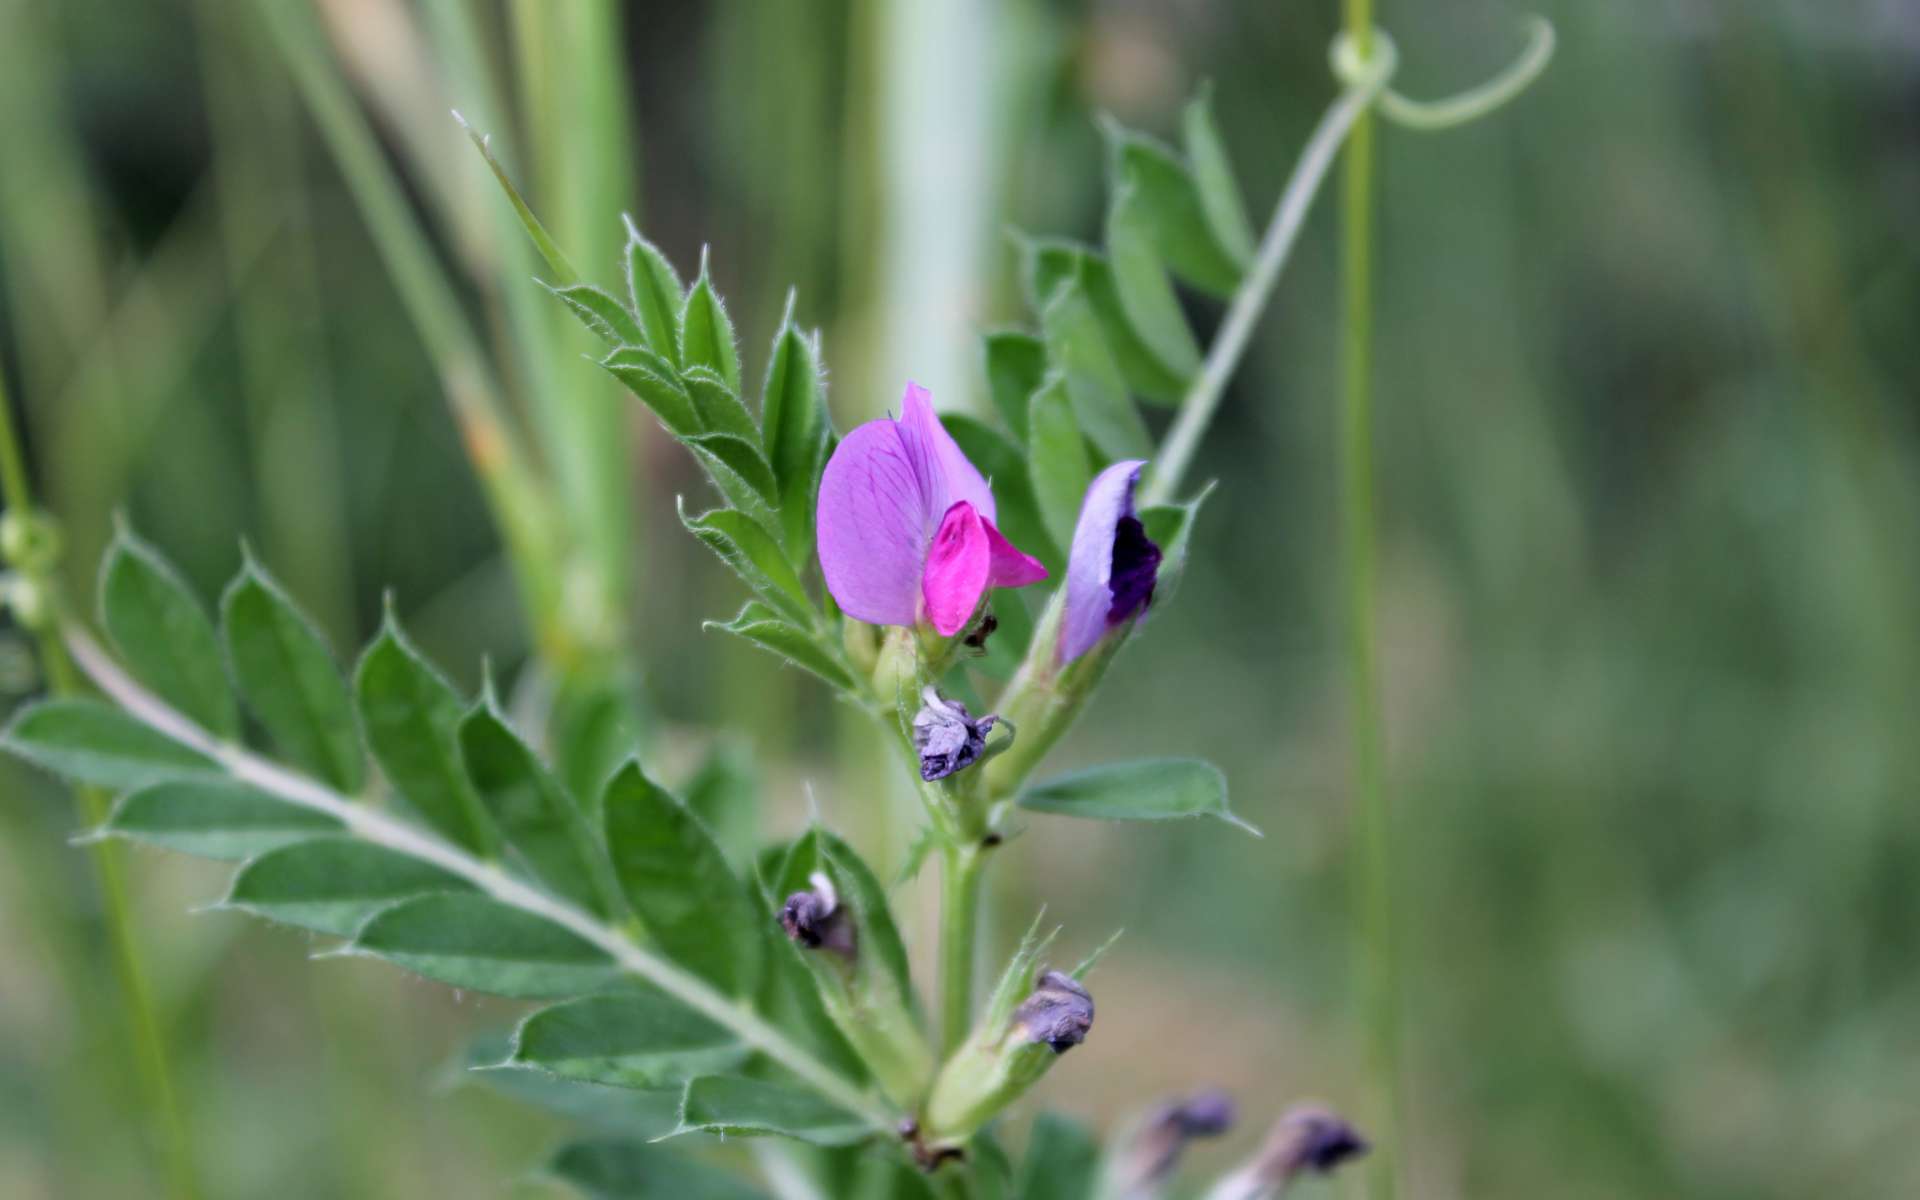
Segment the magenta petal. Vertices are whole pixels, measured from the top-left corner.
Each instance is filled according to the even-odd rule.
[[[842,610],[856,619],[877,624],[912,626],[917,618],[930,516],[925,484],[897,422],[883,419],[860,424],[838,444],[823,473],[817,505],[817,548],[826,586]]]
[[[928,390],[909,382],[904,396],[902,414],[899,423],[904,440],[924,475],[933,484],[928,494],[931,515],[942,516],[955,502],[966,501],[985,521],[997,520],[996,506],[987,482],[943,427],[933,409]]]
[[[1061,662],[1070,662],[1086,652],[1114,625],[1115,595],[1112,587],[1115,545],[1121,521],[1133,518],[1133,493],[1143,461],[1121,461],[1102,471],[1088,487],[1074,535],[1068,561],[1063,620],[1056,652]],[[1123,611],[1122,620],[1133,615],[1133,611]]]
[[[941,636],[952,636],[967,625],[988,586],[993,557],[986,526],[970,502],[958,501],[948,510],[927,554],[922,589],[929,620]]]
[[[989,520],[983,523],[991,555],[989,584],[993,587],[1017,588],[1041,581],[1049,577],[1046,568],[1036,559],[1020,550],[1004,537]]]

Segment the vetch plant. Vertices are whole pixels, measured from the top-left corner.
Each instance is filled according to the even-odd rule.
[[[1095,960],[1055,962],[1056,935],[1037,919],[979,1003],[980,881],[1020,810],[1127,821],[1232,815],[1220,771],[1192,759],[1153,759],[1034,779],[1129,639],[1171,603],[1207,489],[1176,499],[1196,446],[1342,138],[1369,109],[1414,128],[1458,123],[1504,102],[1544,61],[1546,34],[1517,74],[1455,103],[1422,106],[1391,92],[1392,46],[1376,33],[1370,50],[1345,40],[1334,55],[1345,89],[1311,140],[1264,236],[1256,244],[1203,96],[1184,113],[1184,156],[1117,125],[1107,127],[1113,183],[1104,250],[1053,240],[1023,241],[1021,262],[1040,330],[989,333],[984,370],[1001,426],[935,411],[925,390],[908,384],[898,412],[836,435],[826,408],[820,338],[798,326],[791,298],[751,405],[735,331],[703,259],[691,285],[630,225],[623,296],[582,281],[477,137],[520,220],[557,279],[550,292],[606,345],[598,360],[704,468],[719,504],[679,516],[752,593],[735,617],[710,624],[810,673],[872,726],[916,787],[941,875],[937,979],[916,981],[888,888],[846,841],[817,822],[797,838],[739,853],[714,834],[712,812],[663,786],[647,762],[517,730],[488,681],[466,697],[412,644],[393,609],[348,675],[287,592],[249,551],[212,617],[160,554],[123,525],[100,567],[99,639],[53,587],[51,540],[8,535],[8,603],[58,663],[71,659],[102,696],[61,695],[22,710],[4,734],[11,752],[116,800],[91,831],[239,864],[223,905],[339,939],[339,953],[377,957],[449,986],[537,1002],[487,1072],[542,1072],[570,1090],[568,1106],[601,1105],[624,1135],[563,1146],[548,1169],[590,1195],[761,1195],[735,1168],[756,1166],[782,1194],[840,1194],[858,1176],[872,1195],[1160,1196],[1171,1185],[1184,1144],[1232,1125],[1233,1104],[1212,1091],[1158,1107],[1102,1153],[1079,1126],[1049,1115],[1031,1123],[1017,1168],[999,1137],[1039,1078],[1100,1046]],[[1212,1186],[1216,1198],[1270,1196],[1365,1149],[1341,1118],[1314,1108],[1286,1116],[1255,1159]],[[1219,336],[1202,355],[1171,280],[1230,300]],[[658,1143],[767,1136],[811,1144],[820,1154],[731,1156]],[[49,528],[31,506],[8,427],[8,528]],[[1135,401],[1174,406],[1169,437],[1156,450]]]

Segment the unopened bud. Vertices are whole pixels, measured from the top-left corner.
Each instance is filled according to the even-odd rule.
[[[1044,1076],[1066,1050],[1084,1041],[1094,1020],[1094,1001],[1086,988],[1068,974],[1051,970],[1041,971],[1030,992],[1016,1003],[1018,981],[1031,966],[1031,949],[1022,949],[972,1035],[947,1059],[924,1109],[933,1144],[961,1144]]]
[[[1217,1089],[1207,1089],[1184,1100],[1165,1104],[1141,1121],[1115,1162],[1115,1193],[1126,1200],[1148,1200],[1159,1195],[1163,1184],[1170,1178],[1189,1139],[1215,1137],[1229,1130],[1237,1113],[1231,1097]]]
[[[812,890],[793,893],[786,899],[778,913],[778,919],[787,936],[804,949],[827,949],[846,957],[852,957],[855,941],[853,923],[847,920],[831,881],[822,873],[815,873],[808,881],[814,885]]]
[[[1342,1163],[1367,1152],[1368,1142],[1344,1119],[1324,1107],[1304,1106],[1291,1110],[1280,1119],[1257,1154],[1247,1165],[1216,1187],[1210,1196],[1230,1200],[1259,1200],[1279,1196],[1295,1178],[1304,1173],[1326,1174]]]
[[[922,779],[929,782],[945,778],[973,764],[984,751],[987,734],[999,720],[993,714],[974,719],[965,705],[959,701],[942,698],[932,685],[922,691],[923,706],[912,720],[913,741],[919,756]]]
[[[1048,969],[1039,975],[1034,992],[1015,1010],[1014,1019],[1032,1042],[1046,1044],[1058,1055],[1084,1041],[1094,1021],[1094,1003],[1089,991],[1071,976]]]

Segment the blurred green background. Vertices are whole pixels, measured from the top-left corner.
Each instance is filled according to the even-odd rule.
[[[1383,131],[1378,340],[1382,608],[1406,1012],[1408,1194],[1422,1198],[1920,1195],[1920,473],[1914,424],[1920,343],[1920,9],[1899,0],[1547,0],[1562,49],[1542,83],[1495,119],[1442,136]],[[1324,67],[1333,3],[1236,0],[652,4],[349,0],[251,5],[230,0],[0,0],[0,359],[27,420],[38,489],[68,526],[70,583],[81,594],[118,508],[214,596],[248,538],[347,652],[373,631],[387,587],[424,645],[468,684],[484,652],[513,672],[534,640],[443,390],[446,375],[296,74],[296,60],[350,88],[402,205],[513,410],[546,438],[582,541],[615,551],[599,592],[648,708],[646,738],[682,777],[718,729],[758,759],[769,829],[793,828],[809,781],[827,814],[885,855],[905,834],[876,828],[873,770],[806,680],[696,628],[738,607],[739,587],[677,526],[672,497],[704,488],[690,464],[525,307],[533,266],[448,108],[476,120],[587,276],[614,283],[623,209],[691,276],[706,244],[756,382],[790,284],[803,322],[821,326],[841,426],[879,414],[911,373],[949,406],[980,406],[976,332],[1022,318],[1006,227],[1097,238],[1104,203],[1097,111],[1164,134],[1205,77],[1253,211],[1264,215],[1333,87]],[[1043,900],[1080,946],[1129,930],[1098,978],[1100,1028],[1043,1090],[1048,1102],[1100,1122],[1202,1081],[1232,1088],[1249,1120],[1202,1165],[1243,1153],[1280,1105],[1306,1095],[1357,1107],[1337,545],[1333,206],[1323,198],[1195,472],[1218,480],[1183,591],[1121,662],[1061,762],[1144,752],[1202,754],[1222,764],[1259,841],[1212,824],[1138,830],[1037,818],[1010,851],[998,907],[1015,920]],[[223,886],[213,866],[135,851],[136,913],[210,1197],[503,1195],[559,1128],[451,1069],[471,1033],[509,1025],[512,1005],[449,995],[371,962],[304,962],[316,944],[231,914],[188,916]],[[21,1199],[158,1195],[88,860],[62,790],[8,761],[0,777],[0,1195]],[[1383,3],[1411,95],[1444,93],[1483,77],[1519,48],[1518,10],[1491,1]],[[0,633],[0,688],[9,706],[38,687],[26,641]]]

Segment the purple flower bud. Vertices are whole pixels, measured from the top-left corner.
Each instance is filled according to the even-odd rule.
[[[1359,1156],[1368,1149],[1367,1143],[1347,1121],[1327,1109],[1303,1105],[1286,1113],[1274,1127],[1262,1147],[1245,1166],[1214,1192],[1235,1199],[1280,1195],[1296,1177],[1305,1172],[1326,1173],[1348,1159]]]
[[[1025,1033],[1030,1042],[1047,1044],[1057,1055],[1084,1041],[1094,1021],[1094,1002],[1089,992],[1074,978],[1058,971],[1046,970],[1039,975],[1034,992],[1014,1011],[1014,1021]]]
[[[778,919],[787,936],[804,949],[826,949],[850,958],[854,949],[854,929],[838,901],[830,880],[822,874],[815,874],[810,881],[814,884],[813,890],[796,892],[788,896],[778,912]]]
[[[1166,1104],[1146,1118],[1123,1151],[1116,1164],[1119,1195],[1131,1200],[1157,1196],[1163,1183],[1170,1178],[1189,1139],[1215,1137],[1226,1132],[1235,1121],[1236,1111],[1231,1097],[1217,1089],[1207,1089],[1183,1101]]]
[[[984,749],[987,734],[999,720],[993,714],[974,719],[965,705],[959,701],[942,698],[931,685],[922,691],[923,706],[912,720],[912,738],[919,756],[922,779],[929,782],[948,777],[977,761]]]
[[[1143,461],[1121,461],[1101,472],[1088,488],[1075,531],[1068,564],[1064,616],[1057,652],[1060,662],[1070,662],[1088,651],[1107,634],[1137,617],[1151,603],[1162,555],[1159,547],[1148,538],[1133,506],[1133,495]]]

